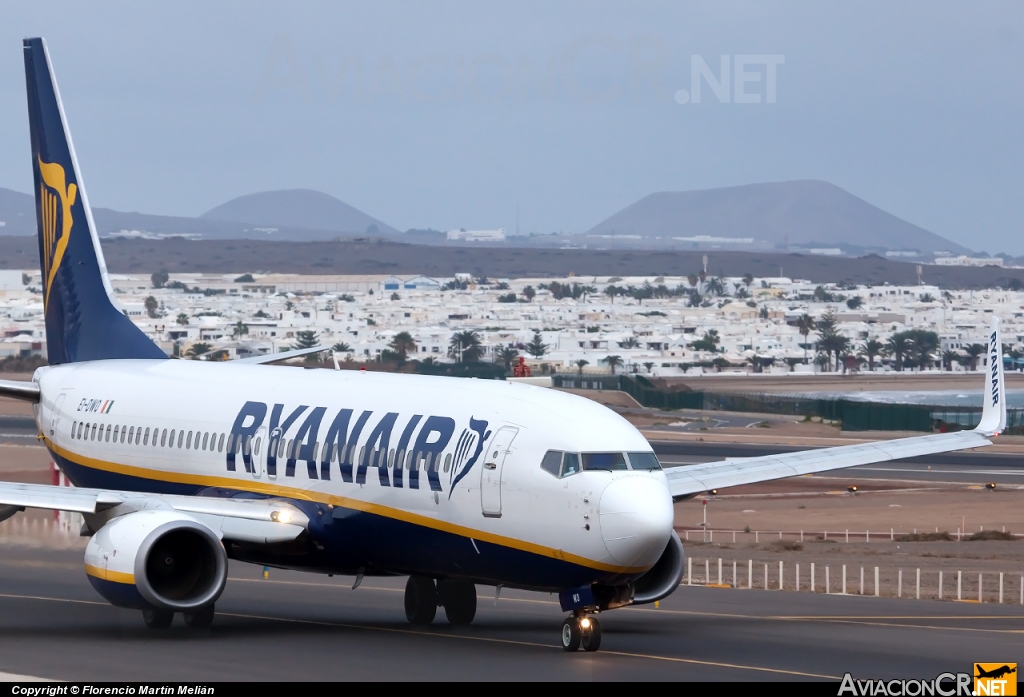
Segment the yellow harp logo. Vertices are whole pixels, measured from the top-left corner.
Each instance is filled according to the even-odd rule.
[[[43,257],[43,270],[45,286],[44,299],[44,308],[48,306],[49,293],[66,248],[73,223],[72,208],[76,199],[77,187],[73,182],[65,186],[66,179],[64,168],[57,163],[45,163],[37,157],[41,177],[40,190],[40,201],[43,241],[42,247]]]

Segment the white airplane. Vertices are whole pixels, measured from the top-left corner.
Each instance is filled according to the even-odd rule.
[[[558,593],[566,617],[560,633],[564,649],[596,651],[602,642],[597,612],[664,599],[678,587],[683,571],[684,548],[673,530],[673,501],[713,489],[902,458],[985,446],[1006,425],[999,326],[993,321],[983,417],[975,430],[662,470],[648,440],[619,415],[583,397],[507,382],[344,371],[270,369],[256,365],[300,352],[218,363],[168,359],[119,309],[111,288],[44,41],[36,37],[24,43],[49,365],[36,371],[31,382],[0,381],[0,395],[33,402],[40,438],[75,488],[0,482],[0,520],[30,507],[78,512],[84,515],[85,573],[99,594],[116,606],[141,609],[148,627],[166,628],[180,611],[189,627],[208,627],[226,582],[228,559],[290,569],[357,576],[406,575],[405,610],[410,623],[427,625],[441,606],[452,625],[471,623],[476,612],[476,584]]]

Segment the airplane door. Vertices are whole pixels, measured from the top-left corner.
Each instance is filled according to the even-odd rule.
[[[66,392],[60,393],[55,402],[51,416],[49,436],[53,438],[61,422],[61,409],[67,394]]]
[[[263,464],[269,449],[266,442],[266,427],[259,427],[251,441],[251,444],[247,443],[243,446],[246,449],[251,449],[249,453],[244,453],[249,456],[252,463],[252,476],[256,479],[261,478],[264,467]]]
[[[501,502],[501,480],[504,462],[513,440],[518,432],[517,428],[506,426],[498,430],[485,452],[484,464],[481,470],[481,496],[482,514],[487,517],[500,517],[502,513]]]

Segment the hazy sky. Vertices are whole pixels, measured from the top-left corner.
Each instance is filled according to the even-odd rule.
[[[92,204],[162,214],[196,215],[237,195],[270,189],[308,187],[329,193],[396,227],[503,227],[524,232],[582,231],[648,193],[805,178],[825,179],[903,218],[972,248],[1024,254],[1024,4],[1017,2],[593,2],[177,2],[173,3],[4,1],[0,6],[0,185],[26,192],[31,189],[21,38],[46,37]],[[702,94],[696,103],[692,79],[695,69]],[[723,55],[728,63],[728,90],[722,82]]]

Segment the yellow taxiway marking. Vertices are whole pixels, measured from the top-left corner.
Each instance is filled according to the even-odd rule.
[[[300,624],[334,627],[438,638],[461,640],[549,649],[561,649],[558,645],[535,642],[487,637],[478,637],[455,634],[446,634],[408,629],[381,627],[335,622],[286,618],[238,613],[219,612],[220,616]],[[601,654],[631,658],[759,672],[804,677],[839,680],[838,676],[756,666],[647,654],[607,650]],[[0,593],[0,598],[19,599],[106,606],[111,607],[108,603],[103,602],[61,598]]]
[[[558,645],[518,640],[471,636],[456,634],[445,634],[409,629],[392,628],[313,620],[284,618],[236,613],[217,613],[226,616],[320,626],[330,626],[343,628],[460,640],[475,641],[549,649],[562,649]],[[601,654],[660,661],[762,672],[795,676],[839,680],[840,676],[811,673],[806,672],[729,663],[609,650],[604,650]]]

